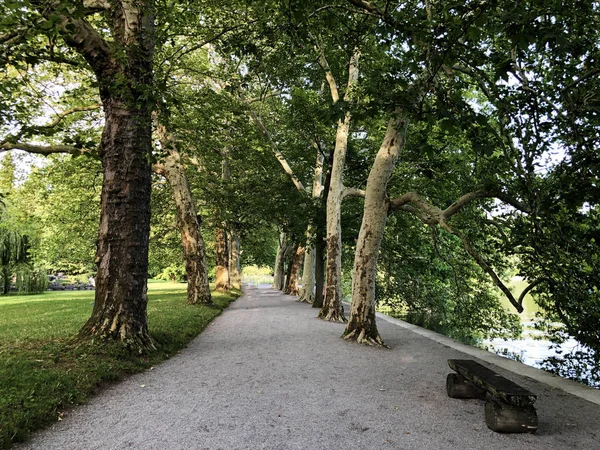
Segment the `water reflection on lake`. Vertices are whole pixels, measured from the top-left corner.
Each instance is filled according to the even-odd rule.
[[[481,346],[485,348],[489,346],[488,350],[511,359],[515,359],[527,365],[540,368],[543,361],[548,358],[571,352],[579,347],[579,343],[574,339],[569,339],[561,345],[561,353],[557,353],[557,349],[552,347],[552,343],[548,340],[531,337],[525,337],[517,340],[505,340],[500,338],[484,340]]]

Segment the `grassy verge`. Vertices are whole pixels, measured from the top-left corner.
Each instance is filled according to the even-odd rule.
[[[215,307],[185,306],[186,294],[184,284],[150,283],[149,288],[148,316],[150,332],[158,344],[158,351],[142,357],[131,355],[116,345],[81,344],[73,341],[73,337],[89,317],[92,309],[93,291],[54,292],[33,296],[10,296],[0,298],[0,448],[9,448],[11,443],[24,440],[30,431],[62,418],[65,410],[74,405],[84,402],[88,396],[105,383],[117,381],[130,374],[142,371],[166,359],[182,348],[205,328],[240,293],[235,291],[230,294],[213,293]]]

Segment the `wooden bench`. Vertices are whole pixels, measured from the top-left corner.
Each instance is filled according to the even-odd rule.
[[[536,410],[533,405],[537,398],[535,394],[496,373],[492,370],[472,360],[461,360],[449,359],[448,363],[451,369],[457,372],[448,374],[446,382],[448,397],[468,399],[473,398],[486,399],[485,410],[486,425],[495,432],[520,433],[526,432],[533,433],[537,430],[538,423]]]

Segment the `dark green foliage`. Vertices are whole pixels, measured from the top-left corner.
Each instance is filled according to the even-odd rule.
[[[499,293],[479,268],[464,252],[459,241],[454,236],[440,235],[409,216],[397,216],[389,220],[380,260],[377,293],[379,305],[392,307],[396,314],[413,323],[433,329],[465,342],[472,343],[483,338],[498,337],[515,338],[522,332],[518,316],[508,313],[499,302]]]

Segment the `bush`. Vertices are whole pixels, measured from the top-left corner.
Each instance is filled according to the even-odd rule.
[[[181,282],[185,281],[186,277],[186,273],[185,268],[181,265],[177,265],[173,264],[163,269],[163,271],[155,277],[158,279],[175,282]]]

